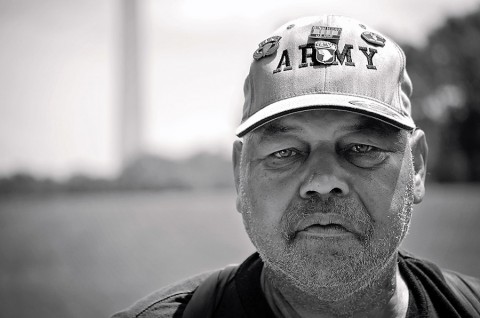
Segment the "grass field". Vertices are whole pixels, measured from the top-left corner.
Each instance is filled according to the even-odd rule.
[[[137,299],[165,284],[195,273],[242,261],[253,249],[243,230],[240,215],[236,212],[233,190],[214,192],[118,193],[82,194],[42,197],[37,196],[0,198],[0,317],[108,317],[114,312],[127,306]],[[413,225],[404,247],[420,256],[433,260],[442,266],[480,277],[480,186],[430,186],[424,203],[416,208]]]

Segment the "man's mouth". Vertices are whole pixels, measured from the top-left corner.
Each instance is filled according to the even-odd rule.
[[[320,224],[314,224],[307,227],[300,232],[308,235],[321,236],[340,236],[353,234],[343,226],[339,224],[331,223],[329,224],[322,225]]]

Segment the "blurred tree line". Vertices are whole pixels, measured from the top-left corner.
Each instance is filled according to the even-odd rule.
[[[428,163],[429,181],[448,182],[471,182],[480,181],[480,8],[474,12],[462,17],[447,19],[443,26],[431,33],[425,46],[420,48],[402,45],[407,57],[407,69],[414,85],[414,90],[412,98],[413,115],[417,125],[425,131],[430,148]]]
[[[222,156],[208,153],[198,153],[190,157],[182,160],[171,160],[149,154],[143,154],[132,160],[122,170],[115,178],[101,178],[78,174],[74,175],[67,179],[62,181],[53,180],[48,178],[39,178],[24,172],[20,172],[8,177],[0,178],[0,196],[28,193],[44,194],[49,193],[95,192],[110,191],[164,191],[168,190],[185,191],[200,189],[233,189],[233,169],[230,161]]]

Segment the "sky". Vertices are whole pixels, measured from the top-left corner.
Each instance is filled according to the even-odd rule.
[[[425,44],[428,34],[451,16],[460,16],[478,8],[480,0],[401,0],[338,1],[310,0],[233,1],[209,0],[137,0],[139,9],[141,90],[142,97],[140,106],[142,117],[141,146],[144,152],[156,154],[169,158],[183,158],[200,151],[229,155],[235,129],[239,122],[243,97],[243,81],[248,71],[253,52],[272,31],[289,20],[302,16],[329,13],[351,16],[379,30],[400,42],[420,46]],[[97,176],[114,176],[120,169],[121,32],[120,0],[0,0],[0,105],[0,177],[21,171],[61,180],[79,172]]]

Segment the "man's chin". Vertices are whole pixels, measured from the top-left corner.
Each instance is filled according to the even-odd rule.
[[[291,246],[285,250],[281,258],[273,259],[266,257],[265,263],[276,276],[280,276],[289,281],[293,285],[305,292],[317,295],[321,294],[324,298],[330,292],[334,298],[344,297],[341,294],[350,293],[368,284],[371,279],[376,276],[373,272],[381,273],[386,263],[378,260],[381,258],[388,262],[388,256],[384,255],[375,255],[365,250],[365,246],[360,245],[357,240],[355,244],[338,244],[327,246],[318,246],[318,243],[311,248],[309,241],[306,244],[300,240],[296,242],[295,247]]]
[[[368,252],[364,243],[356,236],[351,233],[336,235],[326,235],[315,233],[299,232],[289,243],[285,250],[289,255],[294,255],[298,258],[302,259],[305,265],[314,264],[320,266],[324,263],[332,263],[334,267],[344,263],[357,262],[364,259]]]

